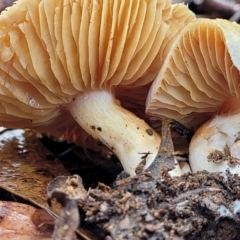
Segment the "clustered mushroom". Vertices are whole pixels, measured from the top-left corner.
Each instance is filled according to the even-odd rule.
[[[48,132],[56,136],[64,135],[68,140],[76,140],[82,137],[78,133],[91,136],[99,142],[105,145],[116,154],[126,171],[131,175],[135,175],[135,169],[140,163],[144,162],[144,169],[150,165],[157,155],[161,140],[159,134],[144,121],[122,106],[119,100],[125,99],[123,105],[132,109],[136,108],[138,102],[142,102],[143,98],[133,93],[144,87],[148,89],[161,66],[163,53],[162,44],[169,44],[166,40],[173,25],[177,28],[170,34],[172,39],[176,32],[180,31],[194,16],[184,5],[171,6],[171,0],[136,0],[132,1],[112,0],[87,0],[83,1],[61,0],[17,0],[15,4],[2,13],[0,17],[0,124],[6,127],[14,127],[31,128],[44,133]],[[181,20],[182,15],[177,8],[188,11],[188,15]],[[144,92],[146,97],[146,90],[140,90]]]
[[[239,133],[240,127],[240,86],[239,82],[240,78],[240,28],[238,24],[223,20],[196,19],[184,28],[173,45],[157,77],[151,87],[147,100],[147,113],[153,121],[157,119],[166,117],[173,118],[190,127],[196,128],[209,118],[212,118],[200,127],[191,140],[189,151],[189,159],[191,167],[194,172],[201,170],[216,171],[224,171],[228,168],[232,173],[240,173],[240,169],[239,165],[240,157]]]

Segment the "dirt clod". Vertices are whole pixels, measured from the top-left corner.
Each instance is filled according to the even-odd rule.
[[[163,239],[178,240],[182,239],[195,240],[202,239],[221,240],[240,239],[240,229],[239,225],[240,217],[240,177],[233,175],[228,172],[224,173],[209,173],[204,171],[194,174],[186,174],[180,177],[172,178],[167,174],[154,180],[149,173],[144,173],[137,177],[121,179],[114,184],[114,188],[107,187],[102,184],[96,189],[92,189],[89,194],[95,201],[86,203],[83,207],[83,210],[88,213],[85,220],[88,224],[93,224],[98,227],[101,234],[104,230],[105,235],[104,239],[128,239],[135,240],[142,239],[155,240]]]
[[[229,167],[235,167],[240,164],[240,160],[231,156],[229,156],[231,155],[218,150],[216,150],[214,151],[208,155],[208,158],[207,156],[209,162],[219,163],[225,161],[227,161]]]

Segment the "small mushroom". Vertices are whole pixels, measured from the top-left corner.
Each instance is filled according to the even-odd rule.
[[[240,174],[240,151],[239,138],[240,122],[239,113],[234,113],[230,112],[225,114],[217,114],[211,119],[204,123],[196,132],[191,141],[189,148],[189,159],[191,167],[194,172],[202,170],[206,170],[210,172],[223,172],[228,169],[234,174]]]
[[[238,24],[223,20],[196,19],[185,28],[174,43],[158,76],[151,86],[147,101],[147,113],[152,120],[165,117],[172,118],[190,127],[196,128],[208,119],[214,117],[205,123],[195,134],[191,141],[189,152],[189,162],[194,173],[199,170],[218,171],[224,171],[228,168],[234,173],[239,173],[239,149],[240,111],[239,104],[240,90],[239,86],[240,74],[240,49],[239,45],[240,39],[240,28]]]
[[[141,86],[149,86],[155,77],[160,67],[161,44],[169,31],[172,9],[170,0],[141,0],[131,1],[113,0],[83,1],[57,0],[18,0],[13,6],[4,11],[0,17],[0,44],[1,48],[0,59],[0,121],[3,126],[14,127],[31,128],[41,132],[48,132],[57,136],[64,135],[74,141],[73,132],[77,138],[82,138],[77,133],[89,134],[100,143],[104,144],[117,155],[126,171],[131,175],[135,175],[135,170],[140,163],[144,163],[144,169],[150,165],[157,155],[161,140],[160,136],[144,121],[128,110],[122,107],[120,102],[116,97],[125,98],[125,92]],[[129,98],[132,104],[140,97],[133,94]],[[122,88],[122,94],[117,91]]]

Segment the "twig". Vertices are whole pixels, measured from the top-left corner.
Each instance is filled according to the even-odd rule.
[[[157,156],[154,161],[148,169],[149,170],[151,171],[153,179],[154,178],[155,179],[159,178],[160,174],[163,170],[169,170],[173,169],[175,164],[175,160],[173,154],[174,149],[172,140],[170,128],[169,123],[172,121],[169,119],[163,119],[162,124],[162,140],[160,148]]]

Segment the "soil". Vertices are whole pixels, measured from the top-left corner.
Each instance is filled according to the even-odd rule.
[[[165,130],[161,156],[165,156],[165,158],[159,159],[158,164],[165,167],[158,169],[162,174],[157,177],[156,172],[157,166],[150,172],[146,172],[140,173],[137,177],[131,178],[123,174],[119,174],[122,170],[121,166],[114,156],[109,157],[89,151],[87,155],[91,159],[87,159],[85,154],[81,148],[77,148],[63,143],[58,143],[49,141],[45,138],[42,139],[45,145],[52,151],[54,155],[59,157],[72,174],[78,174],[82,177],[84,186],[88,192],[88,197],[79,203],[81,211],[81,229],[87,232],[91,232],[91,237],[81,239],[102,240],[100,239],[113,240],[165,240],[163,239],[176,240],[184,239],[189,240],[199,240],[203,239],[212,240],[229,240],[240,239],[240,177],[227,172],[223,173],[210,173],[205,171],[196,173],[188,173],[180,177],[170,177],[164,169],[168,165],[164,162],[171,162],[171,136],[166,127]],[[73,165],[77,163],[74,170]],[[61,152],[68,153],[63,155]]]
[[[152,178],[150,173],[146,173],[134,178],[129,177],[115,182],[112,187],[100,183],[97,188],[90,190],[89,194],[95,201],[87,200],[82,206],[85,216],[83,225],[93,228],[99,239],[115,240],[122,239],[128,239],[135,240],[139,239],[158,240],[162,240],[166,239],[173,240],[187,239],[190,240],[205,239],[218,240],[223,239],[227,240],[240,239],[240,177],[229,173],[209,173],[204,171],[194,174],[189,173],[182,176],[171,178],[167,173],[156,180]]]
[[[230,153],[226,152],[223,152],[218,150],[214,150],[213,152],[208,155],[208,161],[210,162],[219,163],[223,161],[227,161],[228,166],[231,167],[235,167],[240,164],[240,160],[231,156]]]

